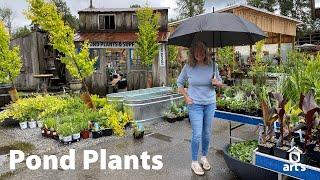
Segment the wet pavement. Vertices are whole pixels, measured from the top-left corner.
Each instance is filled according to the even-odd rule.
[[[154,125],[150,125],[149,130],[143,139],[139,140],[134,140],[132,136],[120,137],[106,137],[94,144],[87,143],[85,147],[80,145],[85,141],[81,141],[70,147],[77,149],[76,159],[76,170],[39,170],[31,171],[22,166],[18,171],[5,176],[0,176],[0,178],[11,179],[66,179],[70,180],[75,179],[96,179],[143,180],[141,179],[169,180],[173,179],[178,180],[192,179],[190,180],[204,179],[227,180],[235,179],[233,175],[229,170],[224,161],[222,149],[229,143],[229,124],[225,121],[215,120],[214,124],[212,145],[209,151],[208,159],[213,166],[211,170],[206,172],[204,176],[197,176],[193,174],[190,168],[191,159],[189,150],[191,130],[188,121],[177,122],[172,124],[165,122],[161,122]],[[151,155],[162,155],[162,161],[164,165],[161,170],[143,170],[140,165],[138,170],[111,170],[107,168],[107,170],[100,170],[100,163],[91,164],[90,170],[83,170],[83,149],[91,150],[95,150],[98,152],[102,149],[106,149],[107,156],[115,154],[122,157],[125,155],[136,155],[140,156],[142,152],[146,151]],[[245,139],[255,139],[257,136],[254,126],[244,126],[233,132],[233,135]],[[44,154],[56,154],[58,157],[67,154],[69,147],[66,146],[54,151],[47,150]]]

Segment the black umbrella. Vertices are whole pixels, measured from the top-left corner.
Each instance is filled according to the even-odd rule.
[[[254,24],[242,18],[231,13],[209,13],[207,14],[199,15],[188,19],[181,23],[177,28],[171,35],[168,41],[168,45],[175,45],[187,47],[190,47],[193,42],[197,41],[201,41],[205,43],[208,47],[221,47],[228,46],[249,45],[253,45],[254,43],[263,39],[266,37],[265,33],[258,27]]]

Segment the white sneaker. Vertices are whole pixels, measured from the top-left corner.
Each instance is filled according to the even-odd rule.
[[[196,175],[204,175],[204,172],[202,168],[198,162],[192,162],[191,167],[191,168]]]
[[[207,171],[211,169],[211,167],[206,157],[207,156],[203,156],[200,158],[201,162],[201,163],[203,167],[203,169]]]

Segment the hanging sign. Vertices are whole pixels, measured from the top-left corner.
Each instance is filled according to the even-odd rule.
[[[89,44],[89,48],[134,48],[135,42],[90,42]]]
[[[166,45],[164,44],[160,44],[159,49],[159,66],[161,67],[165,67],[166,65]]]

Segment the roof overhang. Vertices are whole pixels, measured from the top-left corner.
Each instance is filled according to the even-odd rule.
[[[297,23],[297,25],[303,24],[303,22],[297,19],[292,18],[285,16],[273,13],[263,9],[258,8],[245,4],[237,4],[233,5],[220,9],[214,12],[227,12],[234,9],[239,8],[245,8],[252,9],[252,10],[267,14],[274,16],[275,16],[288,20],[293,21]],[[186,19],[177,20],[179,21],[172,22],[167,25],[171,26],[175,26],[190,18],[184,18]],[[206,14],[208,13],[202,13],[204,14],[199,14],[201,15]],[[210,13],[212,13],[211,11]]]

